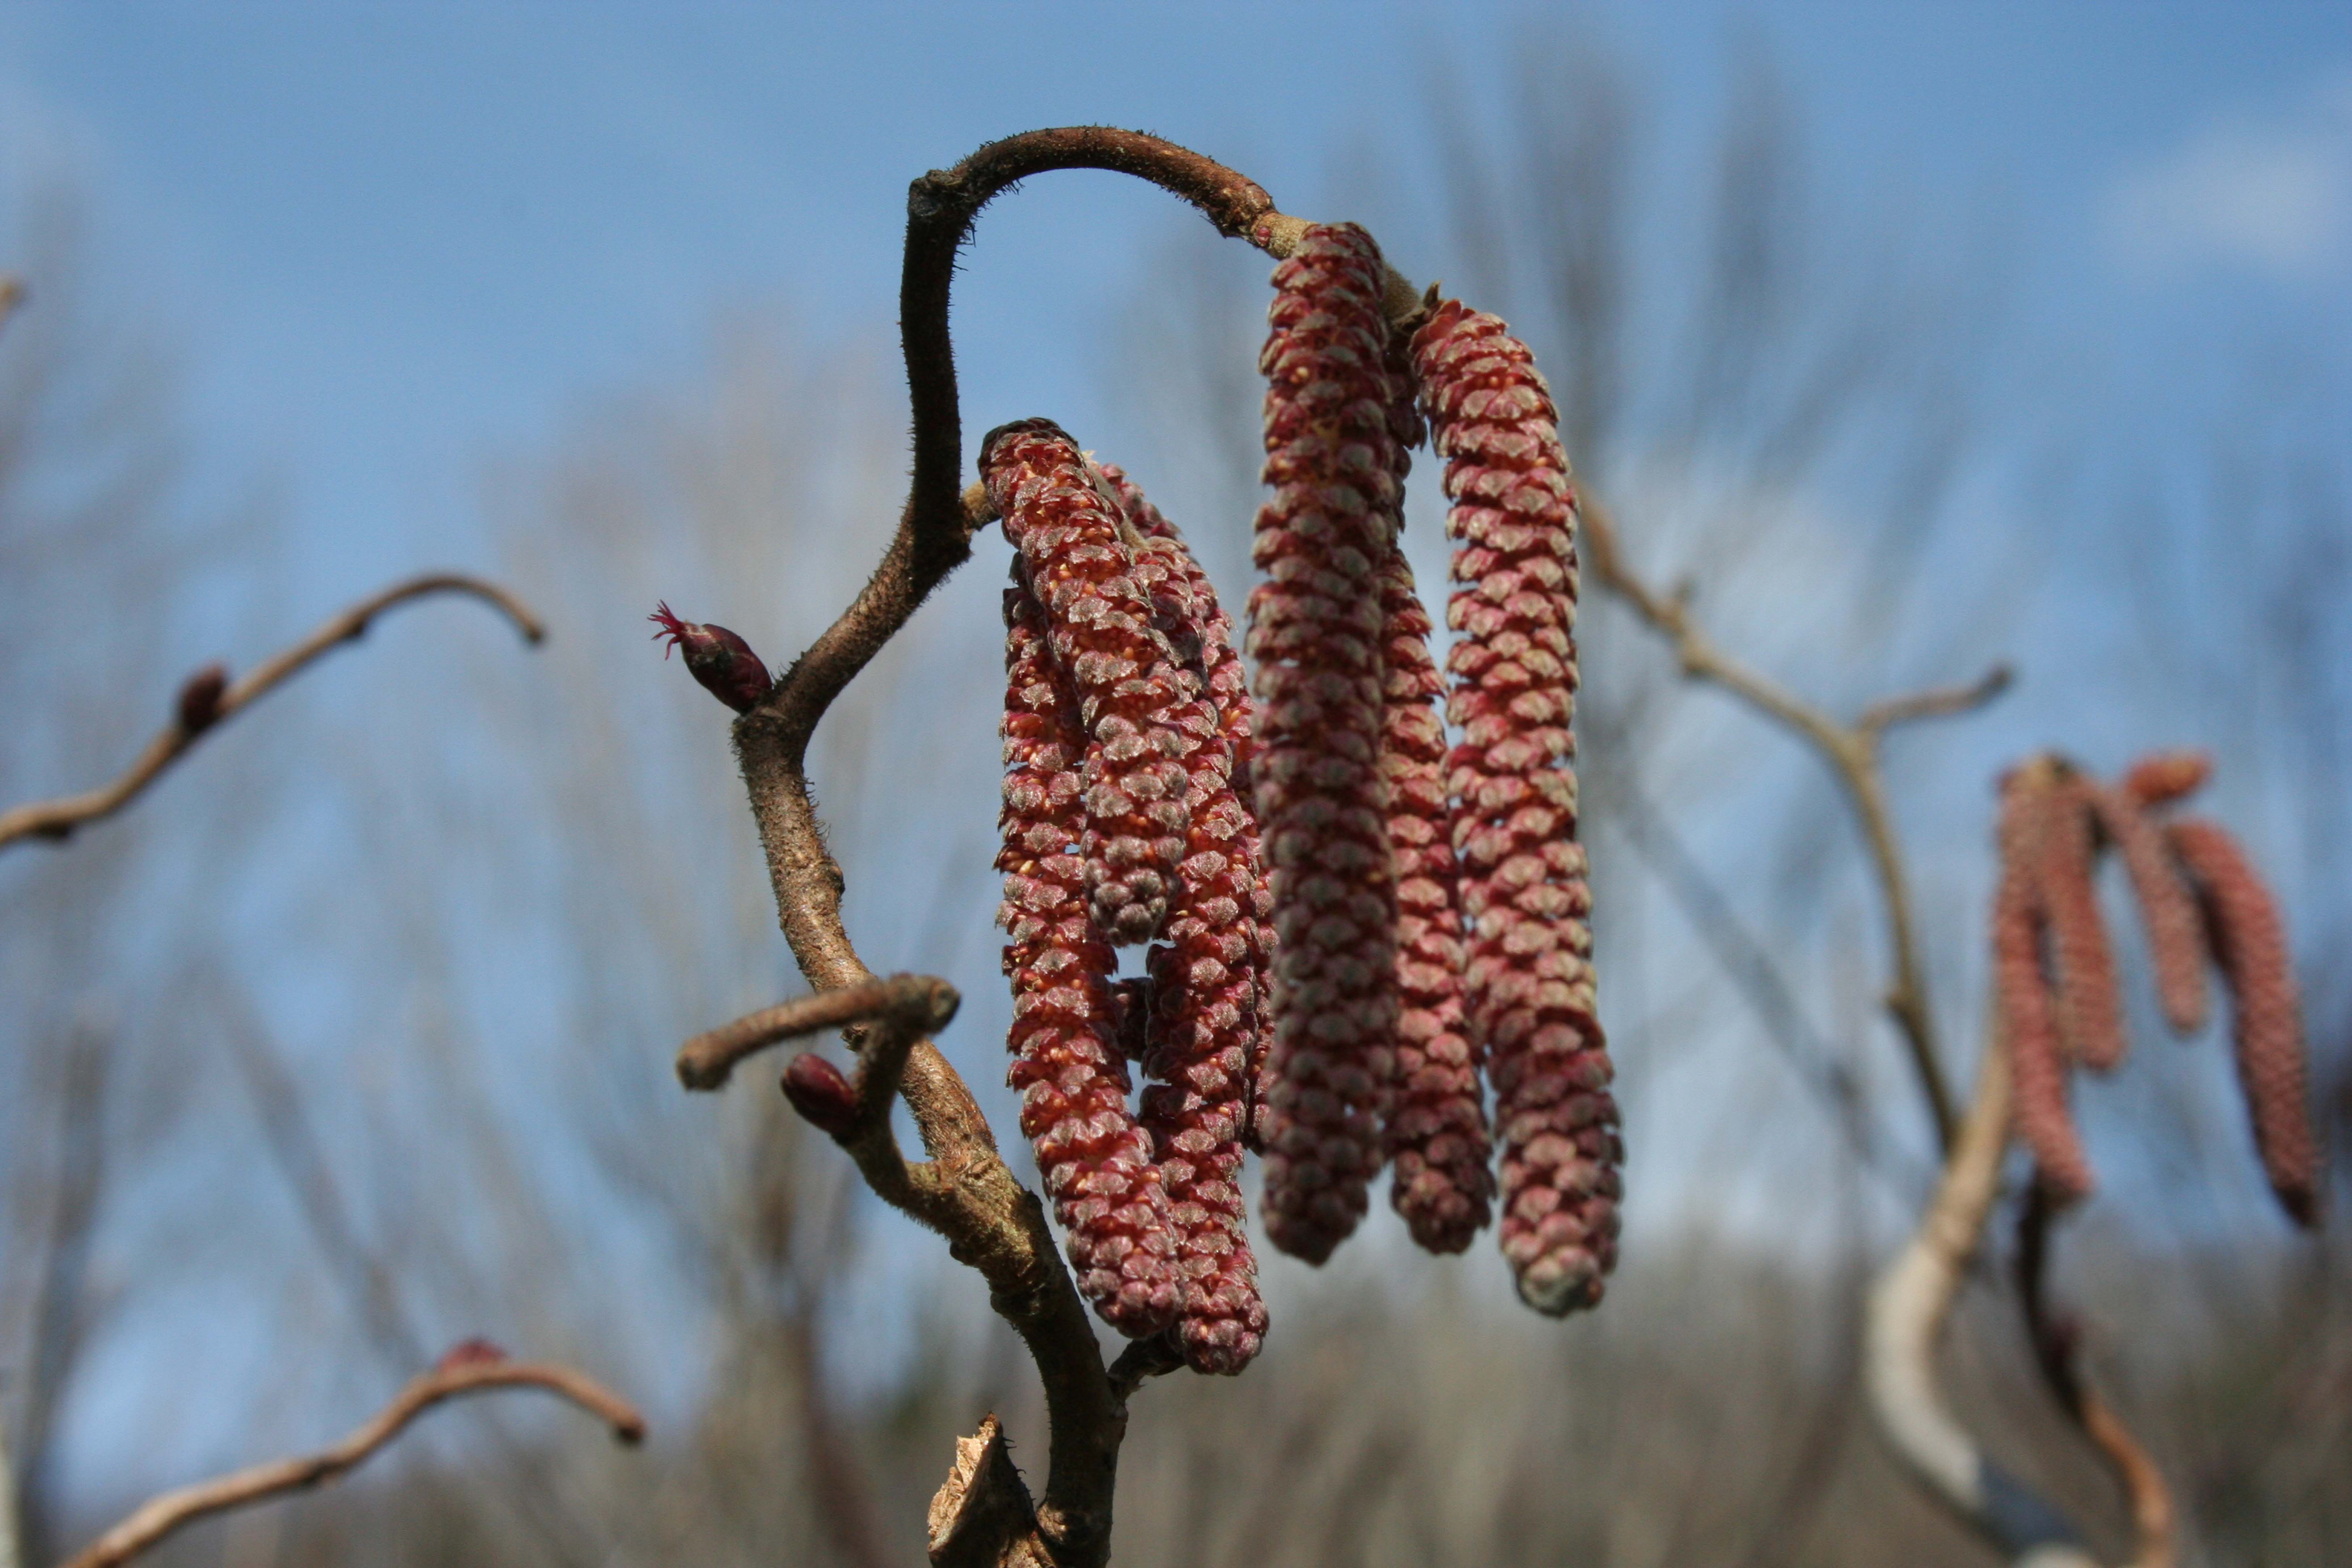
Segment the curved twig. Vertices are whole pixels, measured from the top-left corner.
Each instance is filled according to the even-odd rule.
[[[1918,1229],[1873,1285],[1866,1307],[1864,1367],[1868,1400],[1881,1431],[1903,1463],[1981,1534],[2015,1559],[2030,1558],[2034,1568],[2097,1568],[2063,1516],[2027,1486],[1990,1462],[1944,1402],[1934,1370],[1935,1354],[1957,1292],[1999,1189],[2000,1166],[2010,1139],[2011,1089],[2006,1052],[1995,1040],[1987,1044],[1979,1070],[1975,1096],[1959,1128],[1941,1180]]]
[[[204,1517],[334,1481],[383,1447],[426,1409],[456,1397],[505,1388],[539,1388],[551,1392],[605,1421],[618,1440],[634,1446],[644,1436],[644,1419],[628,1403],[579,1372],[560,1364],[509,1361],[487,1348],[460,1347],[439,1365],[412,1381],[385,1407],[334,1447],[309,1456],[269,1462],[165,1493],[149,1500],[69,1562],[66,1568],[111,1568],[145,1552],[184,1526]]]
[[[105,786],[76,795],[25,804],[0,814],[0,849],[33,837],[61,842],[86,824],[104,818],[129,804],[205,734],[334,648],[362,637],[378,615],[409,600],[449,591],[477,597],[506,615],[529,643],[543,638],[544,626],[527,606],[498,584],[459,574],[435,574],[397,584],[340,613],[299,642],[259,665],[231,684],[218,664],[200,671],[182,686],[173,721],[155,736],[126,773]]]
[[[2085,1379],[2080,1363],[2080,1329],[2068,1316],[2053,1310],[2047,1292],[2047,1266],[2053,1230],[2059,1215],[2043,1183],[2032,1184],[2019,1215],[2016,1275],[2021,1310],[2035,1359],[2053,1394],[2106,1460],[2126,1495],[2134,1528],[2134,1552],[2126,1568],[2173,1568],[2178,1560],[2174,1508],[2169,1489],[2153,1459],[2113,1408]]]
[[[869,1021],[904,1005],[908,977],[901,976],[815,994],[755,1012],[688,1040],[678,1052],[675,1068],[683,1086],[693,1090],[714,1090],[726,1085],[739,1062],[756,1052],[795,1037]]]
[[[735,745],[769,867],[781,925],[806,980],[822,994],[873,982],[841,922],[842,873],[826,848],[805,778],[806,748],[822,714],[948,574],[969,556],[972,535],[987,518],[984,499],[961,488],[961,432],[948,308],[957,251],[986,201],[1028,175],[1063,168],[1097,168],[1139,176],[1196,205],[1221,231],[1278,253],[1297,237],[1261,187],[1230,169],[1156,137],[1101,127],[1034,132],[987,144],[954,167],[912,182],[901,292],[901,327],[914,426],[914,477],[895,537],[856,599],[734,727]],[[836,1134],[880,1195],[946,1237],[951,1254],[988,1279],[993,1307],[1022,1337],[1041,1373],[1050,1428],[1046,1486],[1033,1513],[1024,1491],[958,1514],[993,1521],[982,1542],[959,1529],[955,1559],[1098,1565],[1108,1557],[1116,1466],[1131,1384],[1113,1384],[1038,1200],[1012,1176],[967,1086],[921,1032],[884,1017],[864,1043],[860,1100],[874,1084],[893,1085],[904,1096],[930,1159],[908,1167],[888,1136],[887,1117],[859,1118],[862,1132]],[[1410,287],[1398,278],[1389,290],[1402,310],[1411,308]],[[1013,1469],[974,1462],[979,1485]]]
[[[1596,580],[1619,596],[1672,644],[1685,676],[1718,685],[1804,739],[1833,770],[1856,814],[1885,901],[1893,973],[1883,1000],[1900,1028],[1944,1152],[1954,1150],[1957,1121],[1930,1009],[1909,891],[1908,876],[1885,791],[1877,745],[1886,728],[1913,720],[1967,712],[1996,698],[2011,681],[2007,668],[1997,668],[1969,686],[1932,690],[1875,703],[1853,724],[1843,723],[1726,655],[1710,641],[1691,616],[1685,596],[1660,595],[1642,581],[1625,563],[1610,510],[1587,491],[1580,491],[1586,567]]]

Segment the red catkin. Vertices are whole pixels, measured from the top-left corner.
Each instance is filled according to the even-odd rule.
[[[1164,596],[1155,584],[1152,593],[1162,626],[1213,709],[1224,750],[1230,788],[1244,805],[1253,802],[1252,764],[1255,752],[1255,723],[1246,669],[1234,643],[1231,621],[1219,605],[1213,586],[1174,527],[1121,469],[1107,463],[1101,469],[1143,544],[1138,550],[1138,575],[1161,574],[1167,584]],[[1270,1037],[1270,973],[1274,940],[1271,892],[1256,816],[1244,809],[1236,843],[1250,879],[1239,922],[1250,940],[1249,968],[1252,991],[1246,1036],[1244,1147],[1263,1153],[1266,1108],[1260,1089]]]
[[[2161,825],[2149,816],[2128,780],[2122,787],[2104,788],[2085,783],[2100,826],[2126,868],[2142,916],[2162,1009],[2169,1026],[2179,1034],[2191,1034],[2201,1027],[2207,1012],[2206,938],[2193,889],[2184,881],[2179,863],[2168,845]]]
[[[1136,552],[1136,577],[1153,600],[1160,627],[1178,652],[1181,692],[1168,717],[1185,742],[1187,838],[1160,944],[1151,949],[1144,1068],[1154,1082],[1143,1093],[1140,1121],[1150,1137],[1173,1227],[1181,1303],[1178,1339],[1190,1365],[1205,1373],[1237,1373],[1258,1352],[1268,1322],[1246,1237],[1239,1180],[1249,1099],[1251,1043],[1257,1031],[1255,832],[1232,787],[1233,744],[1211,690],[1232,699],[1239,670],[1206,581],[1176,532],[1122,473],[1106,468],[1104,478],[1142,537]]]
[[[1087,750],[1076,693],[1054,658],[1045,611],[1022,577],[1025,562],[1015,562],[1015,587],[1005,595],[1007,693],[1003,731],[1005,765],[999,868],[1006,874],[999,920],[1012,938],[1003,955],[1013,998],[1009,1082],[1021,1095],[1020,1121],[1064,1231],[1080,1289],[1105,1320],[1130,1337],[1159,1331],[1173,1322],[1180,1304],[1169,1205],[1154,1165],[1150,1140],[1129,1109],[1129,1082],[1119,1043],[1122,1009],[1112,989],[1112,950],[1090,914],[1082,847],[1085,834],[1081,759]]]
[[[2059,1205],[2072,1204],[2090,1194],[2095,1184],[2069,1107],[2064,1063],[2042,950],[2046,913],[2042,903],[2044,841],[2053,815],[2063,810],[2047,764],[2037,763],[2020,769],[2004,781],[1999,834],[2001,872],[1993,914],[1994,977],[2001,1041],[2011,1064],[2016,1131],[2034,1155],[2041,1181]]]
[[[2048,926],[2056,971],[2055,993],[2061,1040],[2073,1059],[2095,1071],[2110,1071],[2120,1062],[2126,1051],[2118,980],[2112,949],[2097,900],[2092,788],[2072,774],[2051,783],[2037,806],[2042,817],[2032,868],[2042,917]]]
[[[1396,901],[1379,761],[1381,712],[1381,616],[1376,574],[1389,553],[1395,503],[1380,257],[1369,236],[1354,226],[1312,226],[1274,275],[1276,292],[1261,367],[1266,376],[1265,480],[1275,491],[1257,515],[1253,556],[1266,577],[1251,595],[1249,648],[1257,663],[1258,735],[1251,778],[1270,877],[1276,941],[1272,974],[1273,1036],[1265,1073],[1265,1183],[1263,1210],[1269,1240],[1285,1251],[1318,1264],[1359,1224],[1381,1159],[1381,1128],[1393,1068]]]
[[[2198,888],[2213,959],[2232,995],[2235,1055],[2260,1157],[2273,1191],[2288,1215],[2306,1228],[2317,1225],[2319,1156],[2307,1103],[2306,1071],[2299,997],[2283,920],[2274,899],[2233,837],[2217,823],[2190,817],[2168,825],[2168,842]]]
[[[2211,770],[2211,757],[2204,752],[2185,750],[2153,753],[2137,761],[2126,773],[2120,788],[2145,807],[2168,804],[2197,791],[2208,779]]]
[[[1096,919],[1116,945],[1147,942],[1160,927],[1185,842],[1183,742],[1168,717],[1180,694],[1172,651],[1152,628],[1150,602],[1136,580],[1121,510],[1067,435],[1050,422],[1033,418],[992,430],[983,443],[981,466],[987,490],[1046,616],[1054,660],[1071,679],[1086,739],[1084,782],[1086,889]]]
[[[1502,1143],[1500,1241],[1524,1301],[1551,1315],[1596,1305],[1615,1259],[1622,1155],[1610,1063],[1596,1008],[1584,848],[1576,841],[1577,797],[1570,725],[1576,688],[1574,500],[1553,404],[1527,349],[1495,318],[1445,300],[1413,337],[1412,352],[1436,454],[1444,459],[1453,556],[1449,624],[1463,636],[1449,654],[1449,718],[1462,731],[1446,775],[1466,935],[1466,1037],[1486,1052],[1496,1098],[1496,1131]]]

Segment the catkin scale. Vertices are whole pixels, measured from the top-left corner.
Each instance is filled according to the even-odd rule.
[[[1131,1337],[1160,1331],[1174,1321],[1181,1303],[1170,1207],[1154,1165],[1150,1138],[1131,1113],[1120,1036],[1130,1007],[1114,992],[1112,951],[1090,912],[1082,847],[1086,822],[1080,760],[1087,749],[1076,693],[1053,657],[1046,614],[1015,563],[1015,587],[1005,595],[1007,693],[1003,732],[1005,766],[999,868],[1006,874],[999,921],[1011,937],[1003,955],[1013,998],[1009,1082],[1021,1095],[1020,1121],[1064,1231],[1079,1287],[1104,1320]]]
[[[2232,836],[2215,822],[2189,817],[2168,825],[2168,842],[2198,889],[2213,959],[2232,997],[2235,1056],[2260,1158],[2280,1204],[2297,1223],[2308,1228],[2317,1225],[2319,1155],[2307,1102],[2306,1072],[2300,1005],[2284,925],[2274,900]]]
[[[1183,742],[1167,717],[1179,697],[1172,651],[1152,630],[1150,603],[1134,578],[1118,503],[1097,481],[1073,441],[1051,422],[1033,418],[992,430],[983,443],[981,466],[988,494],[1025,566],[1027,582],[1045,609],[1054,658],[1077,695],[1087,743],[1084,765],[1086,837],[1083,856],[1087,895],[1097,921],[1117,945],[1146,942],[1160,929],[1185,843]]]
[[[1251,595],[1249,648],[1257,664],[1258,730],[1251,778],[1273,898],[1272,1037],[1265,1074],[1265,1226],[1274,1246],[1318,1264],[1359,1223],[1381,1158],[1381,1128],[1393,1069],[1396,901],[1378,757],[1381,718],[1381,621],[1376,573],[1390,550],[1394,484],[1380,258],[1368,235],[1353,226],[1311,226],[1273,275],[1276,292],[1260,366],[1266,375],[1265,481],[1275,490],[1257,516],[1252,555],[1266,578]]]
[[[1449,654],[1449,718],[1462,731],[1446,766],[1466,940],[1466,1035],[1486,1051],[1502,1152],[1500,1240],[1525,1301],[1553,1315],[1597,1304],[1615,1258],[1622,1154],[1609,1058],[1596,1009],[1584,851],[1576,840],[1577,798],[1570,724],[1576,684],[1574,500],[1553,405],[1528,350],[1495,318],[1441,302],[1413,337],[1412,358],[1436,454],[1444,459],[1449,534],[1454,541],[1448,621],[1462,636]]]

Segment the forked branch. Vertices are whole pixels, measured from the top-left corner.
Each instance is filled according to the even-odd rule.
[[[627,1402],[572,1368],[553,1363],[510,1361],[493,1347],[473,1341],[451,1352],[439,1365],[412,1381],[383,1409],[336,1446],[311,1455],[266,1463],[157,1496],[142,1505],[67,1564],[67,1568],[109,1568],[133,1559],[195,1520],[335,1481],[393,1441],[415,1417],[453,1398],[500,1389],[538,1388],[551,1393],[604,1421],[619,1441],[635,1446],[644,1436],[644,1419]]]
[[[1902,1034],[1944,1152],[1954,1149],[1958,1123],[1927,992],[1907,872],[1885,790],[1878,745],[1885,731],[1900,723],[1972,711],[2003,692],[2012,679],[2007,667],[1996,667],[1974,683],[1904,696],[1873,704],[1853,723],[1842,722],[1727,656],[1710,640],[1690,613],[1686,594],[1662,595],[1644,583],[1626,562],[1608,509],[1588,492],[1581,496],[1586,568],[1671,643],[1685,676],[1717,684],[1805,740],[1829,765],[1846,793],[1863,833],[1885,903],[1892,973],[1883,998]]]
[[[900,317],[913,418],[914,473],[893,542],[857,598],[735,726],[735,744],[769,866],[781,925],[804,976],[821,994],[874,984],[841,922],[842,871],[826,848],[808,788],[805,752],[822,714],[945,576],[965,559],[989,509],[977,489],[966,491],[949,306],[956,254],[982,205],[1031,174],[1066,168],[1098,168],[1144,178],[1194,205],[1223,233],[1285,255],[1305,226],[1276,212],[1263,188],[1230,169],[1155,137],[1101,127],[1034,132],[987,144],[950,170],[930,172],[910,186]],[[1012,1176],[969,1089],[906,1008],[877,1007],[855,1089],[814,1057],[803,1057],[787,1083],[797,1106],[843,1143],[880,1195],[946,1237],[951,1254],[988,1279],[993,1309],[1021,1335],[1041,1372],[1051,1429],[1045,1490],[1034,1510],[1011,1466],[990,1458],[1002,1440],[968,1439],[935,1512],[934,1561],[1096,1564],[1108,1559],[1115,1472],[1129,1392],[1145,1377],[1176,1364],[1162,1350],[1131,1348],[1109,1373],[1038,1200]],[[681,1073],[716,1073],[780,1026],[772,1014],[704,1037]],[[930,1159],[908,1166],[873,1105],[894,1087],[904,1096]],[[1399,315],[1419,305],[1410,284],[1391,277],[1385,296]],[[835,1026],[839,1012],[808,1028]]]
[[[152,740],[131,767],[112,783],[79,795],[22,805],[0,814],[0,849],[32,837],[61,842],[85,825],[109,816],[132,801],[209,731],[332,650],[362,637],[376,617],[400,604],[437,594],[457,593],[478,598],[502,613],[529,642],[537,643],[545,636],[542,623],[525,605],[499,585],[464,574],[436,573],[395,584],[340,613],[302,639],[232,682],[219,664],[205,668],[183,683],[171,721]]]

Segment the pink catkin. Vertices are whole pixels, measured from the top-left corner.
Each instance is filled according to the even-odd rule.
[[[2170,1026],[2179,1034],[2191,1034],[2202,1026],[2207,1010],[2205,933],[2193,890],[2184,880],[2178,862],[2168,845],[2161,825],[2149,816],[2130,786],[2105,788],[2086,784],[2101,827],[2126,868],[2142,916],[2162,1009]]]
[[[1047,421],[1033,418],[992,430],[983,445],[981,470],[1007,536],[1021,552],[1029,584],[1045,610],[1054,658],[1076,689],[1087,741],[1084,766],[1087,892],[1097,921],[1115,944],[1145,942],[1160,929],[1185,845],[1183,742],[1168,717],[1180,694],[1172,651],[1153,631],[1150,601],[1135,579],[1119,510],[1066,434]]]
[[[1390,551],[1395,483],[1388,409],[1393,389],[1382,362],[1381,262],[1370,237],[1354,226],[1312,226],[1273,276],[1276,292],[1261,366],[1267,377],[1265,479],[1275,490],[1257,516],[1253,557],[1267,576],[1250,598],[1250,651],[1257,662],[1258,734],[1251,777],[1269,871],[1276,942],[1272,973],[1273,1037],[1265,1068],[1265,1224],[1270,1241],[1285,1251],[1319,1264],[1360,1221],[1381,1159],[1381,1128],[1394,1065],[1396,900],[1378,758],[1381,720],[1381,616],[1376,574]]]
[[[2095,1184],[2069,1107],[2065,1068],[2042,951],[2045,913],[2042,900],[2043,843],[2053,811],[2064,809],[2053,797],[2055,786],[2035,768],[2013,775],[2004,785],[2000,831],[2001,875],[1993,914],[1994,975],[2002,1043],[2011,1058],[2016,1131],[2034,1155],[2041,1181],[2061,1205],[2074,1203],[2090,1194]]]
[[[1012,938],[1003,955],[1013,998],[1009,1082],[1021,1095],[1020,1121],[1065,1233],[1080,1289],[1105,1320],[1130,1337],[1159,1331],[1174,1321],[1181,1300],[1170,1208],[1152,1160],[1150,1138],[1130,1112],[1119,1037],[1123,1011],[1111,982],[1114,963],[1108,943],[1090,915],[1081,847],[1086,827],[1080,761],[1086,750],[1076,694],[1052,656],[1046,615],[1015,564],[1016,587],[1005,595],[1007,635],[1003,847],[996,864],[1006,875],[999,920]]]
[[[2270,1184],[2287,1214],[2306,1228],[2316,1226],[2320,1158],[2307,1105],[2306,1072],[2299,998],[2284,923],[2273,898],[2231,835],[2213,822],[2191,818],[2169,824],[2168,841],[2199,889],[2213,958],[2232,996],[2235,1053],[2258,1151]]]
[[[1256,1031],[1257,944],[1252,900],[1257,881],[1250,820],[1232,789],[1232,743],[1212,690],[1232,701],[1238,669],[1205,579],[1176,532],[1122,473],[1106,468],[1103,476],[1143,541],[1137,552],[1137,577],[1153,599],[1159,623],[1179,653],[1181,690],[1169,720],[1185,740],[1187,841],[1163,933],[1165,943],[1152,948],[1144,1066],[1156,1082],[1144,1091],[1140,1121],[1150,1134],[1175,1236],[1181,1303],[1179,1339],[1189,1364],[1204,1373],[1236,1373],[1258,1352],[1268,1322],[1246,1237],[1239,1180],[1249,1096],[1251,1041]]]
[[[1610,1063],[1596,1008],[1584,849],[1576,840],[1577,798],[1570,726],[1576,686],[1574,501],[1553,405],[1528,351],[1496,319],[1447,300],[1416,333],[1412,347],[1436,453],[1446,460],[1449,535],[1456,541],[1448,623],[1462,635],[1447,659],[1454,684],[1447,714],[1464,734],[1447,763],[1463,914],[1467,922],[1466,1035],[1486,1053],[1496,1098],[1496,1133],[1503,1143],[1501,1244],[1526,1302],[1552,1315],[1597,1304],[1615,1259],[1622,1155]]]
[[[2111,944],[2097,900],[2092,787],[2076,776],[2053,782],[2042,799],[2038,847],[2032,864],[2041,911],[2049,930],[2056,970],[2056,1004],[2061,1039],[2071,1057],[2086,1068],[2105,1073],[2117,1066],[2126,1053],[2119,986]]]

